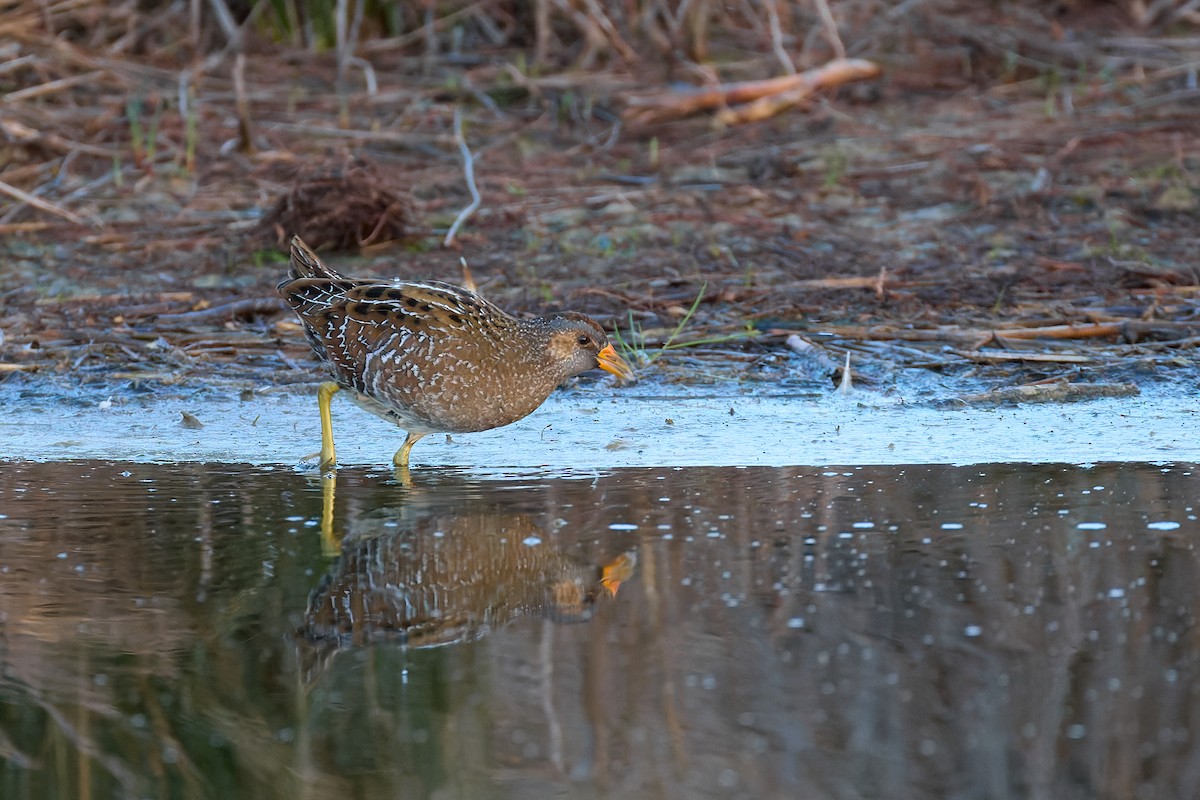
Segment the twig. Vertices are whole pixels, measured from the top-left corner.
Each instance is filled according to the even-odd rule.
[[[344,101],[345,84],[348,62],[352,54],[352,47],[348,40],[349,25],[348,16],[348,0],[337,0],[335,15],[335,39],[337,74],[337,91],[344,108]]]
[[[783,44],[783,38],[777,4],[779,0],[763,0],[767,12],[773,52],[780,63],[785,73],[793,76],[797,71],[793,62]]]
[[[872,62],[858,59],[837,59],[822,67],[794,76],[806,79],[791,89],[765,96],[739,107],[723,109],[715,117],[720,124],[730,125],[759,121],[773,116],[806,100],[819,90],[834,87],[850,81],[872,78],[879,74],[880,68]]]
[[[355,139],[364,142],[387,144],[415,149],[428,152],[427,148],[443,143],[446,137],[438,135],[413,134],[389,131],[376,131],[365,129],[345,129],[265,120],[261,126],[266,129],[315,137]]]
[[[837,58],[842,59],[846,58],[846,50],[839,33],[827,0],[813,0],[823,24],[824,29]]]
[[[0,121],[0,130],[12,140],[24,143],[35,143],[63,151],[69,154],[79,153],[96,156],[111,160],[119,157],[120,151],[115,148],[109,148],[70,140],[52,132],[46,132],[30,128],[17,121],[9,119]]]
[[[68,77],[33,86],[5,94],[4,103],[14,103],[40,97],[79,85],[94,84],[102,74],[98,71]]]
[[[434,3],[424,3],[424,23],[422,27],[425,49],[422,60],[422,74],[427,75],[431,73],[438,48],[434,12]]]
[[[0,193],[6,194],[22,202],[61,217],[77,225],[87,226],[89,223],[74,213],[39,198],[7,183],[0,181]],[[96,227],[95,223],[91,224]]]
[[[0,223],[0,236],[6,236],[16,234],[23,234],[39,232],[52,227],[57,223],[45,222],[22,222],[20,223]]]
[[[226,38],[229,47],[239,52],[242,51],[242,39],[238,24],[228,6],[223,0],[208,0],[216,20]]]
[[[355,2],[354,18],[349,20],[348,0],[337,0],[335,24],[337,67],[337,78],[336,87],[339,105],[339,122],[341,126],[348,128],[350,123],[347,91],[347,78],[349,66],[354,64],[363,70],[369,94],[373,96],[376,92],[376,78],[373,68],[368,61],[354,56],[363,18],[365,2]]]
[[[596,0],[583,0],[590,13],[591,20],[596,23],[607,37],[609,42],[627,63],[632,64],[637,63],[638,57],[630,45],[626,43],[600,5]]]
[[[254,148],[252,127],[250,112],[245,83],[245,54],[239,51],[235,57],[233,73],[233,80],[235,92],[235,105],[238,119],[239,149],[245,153],[254,153]]]
[[[980,405],[1053,402],[1064,403],[1103,398],[1136,396],[1140,393],[1138,387],[1133,383],[1113,384],[1089,384],[1057,382],[1050,384],[1031,384],[1000,389],[979,394],[961,396],[950,402],[966,405]]]
[[[905,328],[887,324],[868,326],[815,326],[811,329],[826,335],[837,336],[852,340],[871,340],[963,343],[969,345],[964,349],[979,350],[989,342],[1013,342],[1040,339],[1063,340],[1080,340],[1119,337],[1134,343],[1143,336],[1153,336],[1159,339],[1175,338],[1176,345],[1195,336],[1200,329],[1200,322],[1182,322],[1165,320],[1151,321],[1130,319],[1125,321],[1053,325],[997,329],[944,326],[933,328]],[[766,331],[767,335],[786,337],[798,331],[777,328]],[[1162,346],[1162,341],[1149,344]]]
[[[550,22],[550,13],[549,0],[535,0],[534,9],[535,42],[533,64],[539,66],[545,65],[548,56],[550,39],[552,34]]]
[[[797,354],[816,363],[822,368],[834,373],[840,366],[837,361],[828,353],[826,349],[813,343],[809,340],[793,333],[788,336],[785,342],[786,346]]]
[[[964,328],[956,326],[941,326],[930,329],[917,329],[901,328],[889,325],[861,326],[820,326],[820,332],[852,339],[882,340],[971,342],[977,344],[969,349],[977,349],[986,342],[997,339],[1035,339],[1039,338],[1068,339],[1098,338],[1122,335],[1135,321],[1123,323],[1086,324],[1004,329]],[[785,336],[795,331],[778,330],[773,332]],[[1168,328],[1173,327],[1169,322],[1158,323],[1159,327]]]
[[[764,117],[751,101],[761,100],[774,101],[776,112],[787,105],[794,105],[819,90],[840,85],[847,82],[875,77],[881,72],[879,66],[872,62],[860,59],[836,59],[820,67],[795,74],[764,80],[725,84],[682,92],[662,92],[651,95],[633,96],[627,98],[627,107],[623,116],[636,122],[653,123],[686,116],[703,111],[749,102],[745,109],[728,109],[723,113],[760,120]],[[732,119],[723,121],[745,121],[745,119]]]
[[[1071,354],[1015,352],[988,349],[972,350],[952,349],[953,353],[968,360],[984,363],[995,363],[1012,361],[1061,363],[1095,363],[1098,359],[1090,356]]]
[[[156,319],[157,323],[187,323],[210,322],[249,315],[274,313],[284,310],[285,306],[278,298],[249,298],[195,311],[157,315]]]
[[[460,212],[449,229],[442,245],[447,248],[452,247],[458,228],[480,207],[482,200],[481,195],[477,187],[474,174],[474,162],[472,154],[463,134],[461,106],[456,106],[454,120],[454,138],[462,156],[465,179],[472,198],[471,203]]]
[[[1124,334],[1127,323],[1112,322],[1075,325],[1070,324],[1024,328],[1014,328],[998,329],[993,331],[994,336],[1003,339],[1038,339],[1042,338],[1059,339],[1076,339],[1118,336]]]
[[[436,50],[436,32],[458,23],[463,17],[467,17],[492,4],[495,0],[479,0],[469,5],[450,12],[441,17],[434,17],[431,10],[427,15],[424,23],[419,28],[398,36],[377,38],[369,38],[362,43],[361,51],[366,52],[391,52],[403,50],[424,39],[428,45],[433,44]],[[434,42],[429,42],[429,36],[434,36]],[[432,3],[429,8],[433,8]]]

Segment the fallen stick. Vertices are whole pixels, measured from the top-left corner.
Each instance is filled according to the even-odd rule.
[[[227,303],[209,308],[186,312],[162,314],[156,315],[156,323],[187,323],[208,322],[229,319],[243,316],[276,313],[286,308],[279,298],[248,298]]]
[[[1026,328],[1012,328],[993,331],[995,337],[1011,339],[1034,339],[1039,338],[1062,339],[1076,339],[1118,336],[1124,333],[1128,323],[1123,322],[1119,323],[1097,323],[1078,325],[1061,325]]]
[[[880,67],[872,62],[860,59],[836,59],[820,67],[792,75],[763,80],[725,84],[686,91],[674,91],[628,97],[624,116],[631,122],[651,123],[689,116],[703,111],[749,103],[764,98],[789,93],[789,104],[794,104],[821,89],[836,86],[846,82],[874,77],[880,73]]]
[[[1049,384],[1033,384],[1002,389],[982,393],[963,396],[947,402],[956,405],[976,405],[1055,402],[1063,403],[1102,398],[1137,396],[1140,393],[1138,387],[1133,383],[1115,384],[1086,384],[1061,382]]]
[[[63,218],[76,225],[86,226],[89,224],[84,219],[67,210],[46,201],[0,180],[0,193],[6,194],[21,202]]]
[[[874,63],[857,59],[845,59],[832,62],[820,68],[801,74],[811,77],[808,81],[791,89],[763,97],[741,106],[719,110],[715,120],[722,125],[737,125],[767,119],[805,101],[819,90],[838,86],[851,81],[872,78],[878,75],[881,70]]]
[[[26,144],[34,143],[49,146],[67,153],[77,152],[109,159],[118,158],[120,150],[113,148],[108,148],[69,140],[55,133],[48,133],[30,127],[16,120],[0,120],[0,129],[10,141]]]
[[[887,325],[865,326],[827,326],[821,325],[802,331],[791,329],[773,328],[765,332],[769,335],[786,337],[791,334],[830,335],[860,341],[880,340],[885,341],[892,340],[938,342],[949,341],[985,341],[991,333],[978,330],[966,330],[955,327],[948,327],[929,329],[905,329]]]
[[[1151,333],[1162,336],[1171,335],[1188,336],[1200,331],[1200,323],[1169,321],[1146,321],[1131,319],[1123,322],[1067,324],[1022,328],[990,329],[980,328],[972,329],[953,326],[907,329],[886,325],[864,326],[815,326],[806,331],[783,329],[771,329],[768,334],[786,336],[792,333],[824,334],[859,340],[894,340],[917,341],[980,342],[973,349],[980,349],[980,345],[991,340],[1022,340],[1045,339],[1071,340],[1116,337],[1134,337]]]
[[[22,223],[14,223],[0,224],[0,236],[7,236],[13,234],[38,232],[52,227],[58,223],[42,222],[26,222]]]
[[[102,75],[98,72],[92,72],[67,77],[51,81],[8,93],[4,97],[4,102],[9,104],[41,97],[47,94],[51,94],[71,87],[93,83]]]
[[[1043,362],[1058,363],[1095,363],[1097,359],[1090,356],[1071,354],[1016,352],[997,350],[964,350],[954,349],[949,351],[961,357],[975,362],[992,363],[1011,361]]]
[[[793,281],[787,285],[789,289],[841,289],[858,288],[874,290],[877,295],[882,295],[885,289],[892,288],[910,288],[933,285],[933,281],[905,281],[890,279],[885,270],[881,270],[879,274],[872,276],[858,276],[834,277]]]
[[[837,360],[829,355],[825,349],[796,334],[790,334],[785,341],[786,346],[798,355],[812,360],[823,368],[833,372],[841,367]]]

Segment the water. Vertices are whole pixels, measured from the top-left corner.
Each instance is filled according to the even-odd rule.
[[[582,798],[1166,798],[1198,796],[1200,777],[1194,733],[1200,672],[1197,480],[1190,465],[1113,464],[807,468],[646,468],[549,474],[415,469],[408,484],[387,472],[343,469],[331,498],[320,482],[279,467],[82,462],[0,464],[0,798],[156,797]]]

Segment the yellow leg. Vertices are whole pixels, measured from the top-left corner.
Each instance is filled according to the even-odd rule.
[[[408,432],[404,443],[394,456],[393,461],[395,467],[406,470],[408,468],[409,456],[412,448],[415,443],[427,434],[421,433]]]
[[[336,456],[332,430],[331,412],[330,408],[333,395],[342,388],[330,380],[319,385],[318,400],[322,432],[322,445],[320,455],[320,470],[324,472],[336,468]]]

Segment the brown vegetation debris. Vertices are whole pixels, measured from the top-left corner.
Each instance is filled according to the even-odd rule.
[[[419,224],[417,206],[409,191],[400,187],[378,166],[361,157],[340,163],[322,163],[300,168],[289,189],[280,196],[255,229],[255,238],[265,237],[280,248],[296,234],[316,248],[350,249],[392,241],[412,239],[418,232]]]

